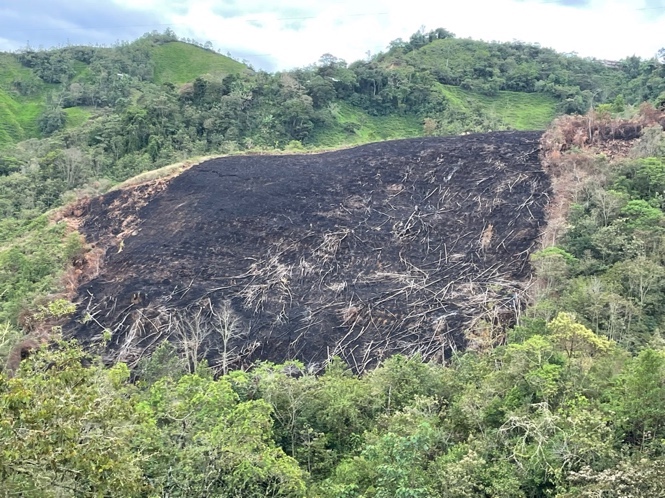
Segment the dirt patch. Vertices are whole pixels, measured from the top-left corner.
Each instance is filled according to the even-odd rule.
[[[430,359],[465,345],[464,331],[484,317],[484,323],[496,328],[510,324],[519,308],[525,280],[529,278],[528,257],[538,240],[551,185],[539,162],[539,132],[504,132],[460,137],[415,139],[380,143],[315,155],[226,157],[205,162],[154,188],[148,184],[93,199],[79,212],[80,228],[89,242],[106,250],[98,275],[78,289],[79,314],[65,329],[84,343],[97,342],[105,328],[113,334],[108,346],[108,359],[134,362],[164,339],[173,340],[190,359],[205,357],[219,370],[258,359],[277,361],[296,358],[313,365],[339,354],[359,370],[394,352],[419,353]]]
[[[606,154],[611,158],[621,157],[627,150],[622,144],[631,143],[638,139],[645,128],[659,125],[665,129],[665,112],[654,109],[649,103],[644,103],[636,116],[630,119],[616,118],[607,113],[598,113],[592,110],[585,115],[564,115],[557,118],[543,135],[541,141],[543,149],[543,161],[548,166],[556,164],[564,153],[573,149],[584,150],[593,150]]]

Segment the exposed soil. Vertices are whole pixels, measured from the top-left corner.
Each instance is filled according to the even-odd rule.
[[[98,274],[78,289],[79,312],[65,330],[87,344],[100,340],[104,328],[113,332],[107,351],[109,359],[134,362],[164,339],[174,340],[188,357],[206,356],[217,369],[261,359],[280,362],[294,357],[312,365],[338,354],[360,370],[388,354],[418,352],[429,359],[466,345],[464,331],[477,326],[482,318],[491,329],[510,325],[520,308],[525,282],[529,277],[528,257],[538,242],[551,183],[539,164],[539,132],[503,132],[460,137],[416,139],[380,143],[316,155],[228,157],[204,162],[156,188],[145,185],[110,193],[78,206],[81,230],[89,242],[106,251]]]

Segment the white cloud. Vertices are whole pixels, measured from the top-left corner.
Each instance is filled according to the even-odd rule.
[[[0,51],[10,51],[15,50],[18,48],[18,44],[16,42],[0,37]]]
[[[465,0],[461,1],[429,0],[301,0],[113,0],[122,10],[131,9],[138,13],[147,14],[159,24],[171,24],[177,34],[203,41],[211,41],[215,47],[249,59],[257,66],[269,69],[285,69],[314,63],[325,52],[351,61],[365,57],[368,50],[374,53],[385,49],[389,42],[397,37],[407,38],[423,24],[428,29],[443,27],[462,37],[503,41],[520,40],[568,52],[605,59],[619,59],[633,54],[651,58],[665,43],[665,8],[665,3],[658,0],[590,0],[586,6],[573,7],[561,5],[551,0]]]

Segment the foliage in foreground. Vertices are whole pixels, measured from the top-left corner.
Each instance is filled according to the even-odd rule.
[[[150,386],[138,387],[129,382],[129,370],[122,363],[107,370],[96,357],[89,357],[75,344],[61,343],[56,348],[41,351],[23,363],[17,375],[11,379],[0,377],[0,494],[41,497],[53,496],[302,496],[304,492],[303,473],[294,461],[273,443],[269,404],[262,400],[240,400],[226,379],[214,380],[206,375],[186,375],[177,379],[163,378]]]
[[[656,496],[665,477],[665,350],[646,348],[633,358],[614,343],[599,336],[563,312],[549,323],[529,320],[515,330],[507,345],[483,354],[468,352],[453,359],[449,366],[427,364],[416,358],[393,357],[360,378],[336,360],[318,377],[296,364],[260,366],[250,372],[234,372],[214,380],[203,366],[196,374],[186,374],[166,344],[141,369],[133,383],[123,363],[108,369],[73,343],[62,343],[31,355],[13,378],[0,377],[0,494],[28,496],[167,496],[475,497],[601,496]]]

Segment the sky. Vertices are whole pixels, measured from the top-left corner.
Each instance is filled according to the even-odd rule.
[[[16,50],[27,46],[48,48],[70,44],[111,44],[134,39],[146,32],[171,28],[179,37],[191,38],[203,43],[210,41],[215,49],[248,61],[256,68],[272,71],[304,66],[314,63],[324,54],[331,54],[351,62],[385,50],[390,41],[400,38],[407,39],[422,26],[427,30],[443,27],[460,37],[496,41],[522,41],[588,57],[616,60],[633,55],[649,58],[665,45],[665,0],[312,0],[3,0],[0,4],[0,50]]]

